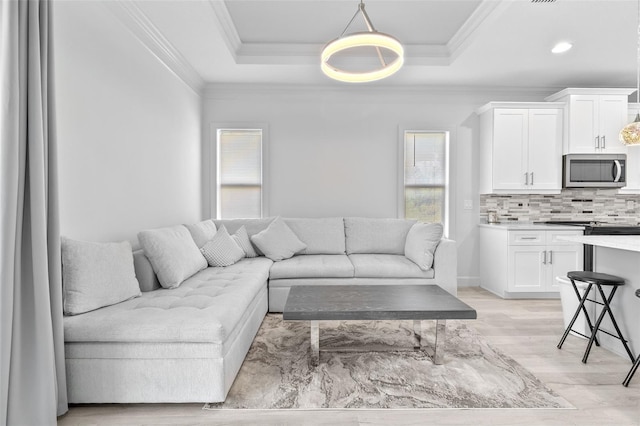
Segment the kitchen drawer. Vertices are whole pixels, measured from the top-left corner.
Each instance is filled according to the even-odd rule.
[[[546,244],[545,231],[509,231],[509,245],[542,245]]]
[[[547,231],[547,244],[562,245],[574,245],[579,243],[572,242],[560,240],[559,241],[558,237],[571,236],[579,236],[583,235],[583,231]]]

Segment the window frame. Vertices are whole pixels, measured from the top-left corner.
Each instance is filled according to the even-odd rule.
[[[210,125],[210,165],[209,170],[210,194],[210,216],[219,220],[218,212],[218,130],[260,130],[262,134],[261,145],[262,186],[261,187],[261,218],[269,216],[270,185],[269,156],[269,128],[268,123],[260,122],[217,122]]]
[[[418,188],[442,187],[442,185],[405,185],[405,138],[407,133],[440,133],[445,135],[445,177],[444,192],[445,196],[443,218],[444,236],[447,238],[454,238],[454,208],[453,197],[454,183],[452,182],[453,170],[453,155],[452,150],[453,146],[452,142],[453,132],[449,129],[443,129],[438,127],[425,125],[401,125],[398,129],[398,144],[397,163],[398,167],[397,206],[397,214],[398,218],[405,218],[405,187]]]

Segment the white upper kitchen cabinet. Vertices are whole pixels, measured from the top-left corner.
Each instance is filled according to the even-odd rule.
[[[561,193],[561,149],[562,145],[564,104],[547,102],[541,103],[492,102],[484,106],[477,111],[480,117],[480,193],[511,194],[540,194]]]
[[[626,153],[627,149],[619,140],[619,132],[627,124],[628,104],[628,96],[636,91],[635,89],[617,88],[568,88],[554,94],[545,99],[549,101],[561,101],[567,104],[565,115],[566,123],[563,154],[588,153]]]

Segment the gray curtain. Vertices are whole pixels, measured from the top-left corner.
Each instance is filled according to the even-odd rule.
[[[62,318],[61,272],[54,104],[53,90],[54,86],[52,53],[51,3],[46,0],[1,0],[0,5],[0,202],[1,210],[0,243],[0,424],[16,425],[29,424],[43,425],[56,423],[56,416],[67,411],[67,405]]]

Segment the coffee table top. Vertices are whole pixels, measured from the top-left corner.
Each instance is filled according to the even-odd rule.
[[[309,286],[292,286],[283,311],[283,320],[304,320],[313,321],[336,320],[419,320],[474,319],[478,317],[475,310],[437,285],[313,285]]]

